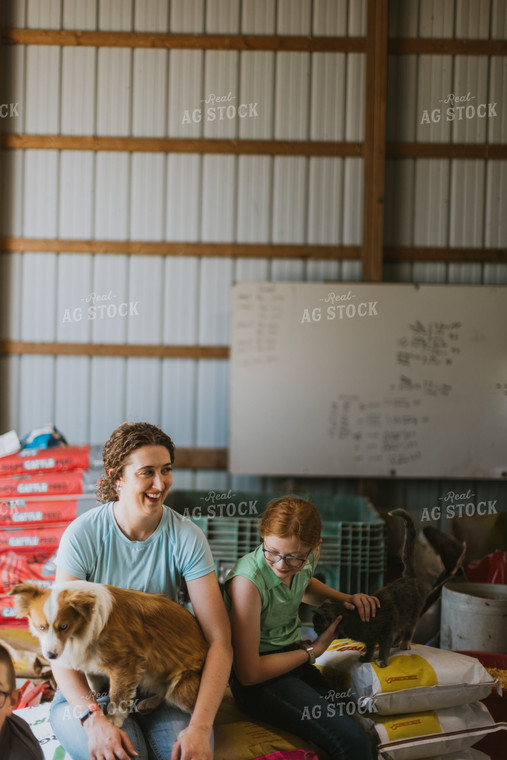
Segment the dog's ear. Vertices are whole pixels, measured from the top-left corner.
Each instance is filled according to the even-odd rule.
[[[62,590],[59,595],[59,600],[61,604],[64,604],[69,606],[76,611],[76,613],[86,620],[89,620],[95,607],[96,599],[94,594],[81,589],[76,589],[68,588]]]
[[[16,608],[19,615],[27,615],[35,599],[36,599],[44,594],[43,590],[35,584],[25,582],[15,585],[8,593],[9,595],[15,597]]]

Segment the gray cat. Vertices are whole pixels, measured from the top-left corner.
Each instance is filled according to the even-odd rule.
[[[360,658],[361,663],[372,661],[376,645],[379,644],[379,667],[386,667],[391,647],[398,646],[402,649],[410,649],[410,644],[416,624],[424,606],[428,591],[424,584],[417,579],[413,561],[413,555],[416,533],[413,521],[409,513],[402,509],[396,509],[388,514],[401,516],[405,522],[405,537],[402,556],[404,567],[403,576],[373,594],[379,599],[381,605],[369,622],[364,622],[360,619],[357,609],[350,610],[341,603],[333,600],[327,600],[316,611],[313,617],[314,627],[317,634],[322,633],[338,615],[343,615],[342,621],[337,625],[337,633],[341,636],[364,642],[367,650]]]

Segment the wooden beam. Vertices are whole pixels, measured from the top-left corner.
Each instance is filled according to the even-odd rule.
[[[388,158],[448,158],[471,159],[496,159],[503,160],[507,159],[507,145],[501,144],[452,143],[414,143],[387,143],[386,154]]]
[[[472,262],[485,263],[507,263],[507,249],[495,248],[458,248],[403,246],[389,247],[384,248],[384,260],[392,262],[441,262],[445,263],[449,262],[456,263]]]
[[[507,56],[507,42],[503,40],[445,39],[403,38],[391,38],[388,42],[388,54],[395,54],[456,55],[467,56],[475,55],[482,56]]]
[[[175,469],[200,469],[227,470],[228,466],[228,448],[208,448],[186,447],[176,447],[175,458]]]
[[[32,45],[73,46],[129,48],[215,50],[263,51],[288,52],[340,52],[363,53],[366,48],[366,40],[361,37],[320,37],[289,35],[285,36],[263,35],[193,34],[132,33],[127,32],[26,29],[4,29],[1,35],[0,42],[4,44]]]
[[[259,155],[309,156],[326,157],[356,157],[363,155],[363,144],[358,142],[294,141],[271,140],[204,139],[123,137],[116,136],[112,137],[101,136],[4,133],[0,138],[0,147],[8,149],[27,149],[101,151],[142,152],[214,154]]]
[[[367,58],[364,163],[362,281],[380,281],[382,277],[382,266],[384,207],[385,137],[386,90],[387,82],[387,54],[388,4],[387,0],[368,0],[367,35]]]
[[[137,255],[211,257],[272,258],[296,259],[301,258],[316,260],[359,260],[361,247],[357,246],[311,245],[299,244],[188,243],[159,241],[46,239],[7,237],[0,240],[0,253],[19,251],[23,252],[93,254]]]
[[[70,343],[48,342],[30,342],[7,340],[1,340],[0,345],[0,355],[30,355],[63,356],[111,357],[126,358],[149,358],[166,359],[170,358],[185,359],[229,359],[230,350],[228,346],[198,345],[163,345],[117,344]]]

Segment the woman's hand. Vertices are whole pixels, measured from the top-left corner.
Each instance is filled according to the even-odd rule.
[[[97,711],[92,713],[83,725],[88,736],[88,745],[91,760],[131,760],[132,757],[138,756],[127,733],[111,724],[102,713]]]
[[[375,617],[377,608],[380,608],[380,601],[374,596],[370,596],[366,594],[358,593],[351,596],[348,602],[345,602],[345,606],[349,609],[353,609],[356,608],[362,621],[369,621],[371,617]]]
[[[311,644],[316,657],[320,657],[327,649],[331,643],[336,637],[336,628],[342,619],[340,614]]]
[[[171,756],[171,760],[213,760],[210,743],[210,729],[195,725],[190,725],[178,734],[178,739],[173,746]]]

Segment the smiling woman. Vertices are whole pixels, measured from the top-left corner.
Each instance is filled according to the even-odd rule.
[[[101,711],[107,701],[91,690],[83,673],[54,666],[54,672],[59,688],[52,705],[51,722],[56,735],[74,760],[112,760],[128,760],[134,751],[143,760],[153,757],[170,757],[174,747],[174,757],[184,756],[186,760],[212,760],[212,724],[226,686],[231,663],[230,631],[227,616],[216,577],[212,555],[203,533],[197,526],[165,505],[164,501],[172,484],[172,466],[175,454],[173,441],[160,429],[148,423],[123,423],[111,435],[103,449],[104,475],[96,489],[102,505],[78,517],[65,531],[58,551],[56,581],[84,580],[153,593],[162,593],[176,602],[181,581],[185,579],[194,612],[209,646],[195,708],[191,716],[174,707],[163,704],[147,715],[131,712],[120,730],[107,721]]]

